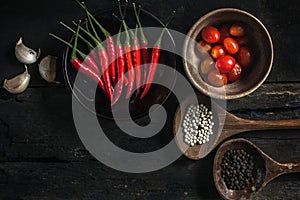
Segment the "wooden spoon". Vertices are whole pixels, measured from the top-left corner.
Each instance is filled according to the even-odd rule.
[[[229,140],[223,143],[217,151],[214,161],[214,179],[215,185],[219,193],[223,198],[228,199],[246,199],[262,190],[270,181],[279,176],[284,174],[291,173],[300,172],[300,162],[296,163],[280,163],[276,161],[271,158],[260,149],[248,140],[243,139],[239,138],[240,139],[235,139]],[[254,171],[253,173],[254,183],[249,184],[245,189],[241,190],[234,190],[228,189],[222,177],[222,171],[221,164],[225,153],[229,150],[235,149],[243,149],[254,157]]]
[[[211,109],[213,113],[213,120],[215,124],[213,128],[213,134],[209,136],[210,141],[204,144],[198,145],[191,147],[186,143],[184,141],[184,134],[182,128],[182,124],[184,113],[182,115],[180,107],[181,105],[183,110],[186,110],[188,106],[195,103],[193,98],[189,97],[183,101],[177,109],[175,115],[174,119],[173,128],[174,133],[176,142],[179,148],[183,153],[187,157],[194,160],[198,160],[205,157],[207,155],[217,146],[223,141],[228,138],[239,133],[248,131],[261,130],[289,129],[300,129],[300,119],[286,120],[254,120],[244,119],[236,116],[228,112],[220,106],[221,99],[217,104],[216,100],[212,100],[208,97],[201,94],[197,94],[198,102],[200,104],[202,104]]]

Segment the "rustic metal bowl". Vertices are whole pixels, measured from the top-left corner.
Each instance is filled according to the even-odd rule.
[[[100,117],[111,119],[118,119],[127,120],[132,118],[135,119],[142,117],[148,114],[150,108],[155,109],[165,102],[171,93],[171,89],[174,87],[176,79],[175,69],[174,72],[175,73],[166,73],[165,69],[161,67],[157,67],[156,78],[166,87],[156,84],[152,85],[147,95],[142,99],[134,98],[135,95],[132,96],[129,102],[125,101],[124,92],[120,98],[117,107],[110,105],[110,101],[106,97],[102,90],[98,86],[96,91],[94,91],[94,83],[92,79],[87,76],[83,75],[77,80],[77,85],[75,82],[78,72],[78,71],[73,68],[70,62],[71,48],[67,47],[64,53],[63,60],[64,65],[63,68],[64,77],[68,87],[75,98],[84,108]],[[110,32],[113,37],[116,37],[120,27],[120,22],[116,18],[112,16],[112,13],[119,13],[118,9],[113,9],[111,10],[100,10],[95,12],[94,15],[105,28]],[[144,27],[163,27],[163,23],[156,17],[152,14],[146,11],[141,9],[140,18]],[[160,56],[159,63],[176,69],[176,58],[174,53],[165,51],[162,51]],[[175,49],[175,43],[172,36],[168,30],[164,36],[162,45],[168,49]],[[128,7],[126,14],[126,22],[129,27],[135,27],[136,23],[135,15],[132,7]],[[156,39],[158,33],[150,38],[149,31],[144,33],[148,39],[149,43]],[[86,45],[80,40],[78,44],[80,50],[86,48]],[[113,108],[115,113],[118,113],[118,117],[112,114]],[[74,35],[71,36],[70,42],[74,39]]]
[[[272,67],[273,61],[273,46],[271,37],[266,28],[259,19],[245,11],[233,8],[221,8],[208,13],[199,19],[193,26],[188,33],[188,36],[184,43],[183,52],[184,57],[183,62],[185,71],[189,79],[196,88],[203,93],[211,97],[221,99],[233,99],[240,98],[249,94],[256,90],[266,79]],[[200,75],[198,68],[202,59],[203,59],[199,54],[196,47],[197,43],[200,39],[201,31],[206,25],[220,26],[227,23],[231,24],[235,22],[243,22],[246,26],[247,34],[250,40],[250,47],[253,51],[254,57],[253,65],[243,72],[241,78],[235,82],[219,87],[211,86],[205,79],[203,75]]]

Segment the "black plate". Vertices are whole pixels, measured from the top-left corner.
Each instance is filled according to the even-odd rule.
[[[163,104],[171,93],[170,89],[173,89],[176,79],[176,74],[174,69],[174,73],[164,73],[164,69],[158,66],[156,73],[156,79],[163,83],[168,87],[152,84],[148,94],[141,100],[138,98],[134,98],[134,93],[129,101],[129,105],[121,100],[121,102],[117,108],[111,107],[109,101],[99,87],[98,87],[96,92],[91,90],[90,91],[85,88],[94,81],[87,76],[80,80],[82,82],[78,85],[74,86],[75,79],[78,71],[74,69],[70,63],[70,49],[66,48],[63,58],[64,67],[63,71],[66,82],[69,88],[78,101],[87,109],[101,117],[112,119],[112,109],[117,109],[118,117],[122,119],[129,119],[129,117],[135,119],[148,114],[149,108],[156,104]],[[119,20],[112,16],[112,13],[118,14],[118,9],[101,12],[96,12],[94,15],[105,28],[113,35],[117,34],[120,26]],[[143,27],[163,27],[162,22],[154,16],[148,12],[141,10],[140,15],[140,19]],[[176,69],[176,58],[173,52],[165,51],[161,51],[159,62],[160,63],[172,68]],[[167,49],[175,49],[175,44],[171,34],[167,31],[163,38],[162,45]],[[135,28],[136,20],[133,9],[129,7],[126,13],[126,22],[129,27]],[[155,42],[160,33],[158,31],[157,36],[150,35],[146,32],[145,34],[149,41],[149,45],[153,45],[151,41]],[[84,48],[83,44],[79,43],[79,48]],[[128,105],[129,107],[129,112],[131,116],[128,116]],[[85,85],[85,87],[81,88],[80,84]],[[124,99],[124,96],[120,97]],[[73,36],[70,41],[72,41]]]

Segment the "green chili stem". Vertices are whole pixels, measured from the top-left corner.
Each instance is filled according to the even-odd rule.
[[[76,53],[77,46],[78,42],[79,28],[81,27],[77,26],[75,38],[73,47],[71,55],[71,59],[73,60],[77,58]]]
[[[137,13],[137,11],[135,3],[133,3],[134,12],[136,17],[137,23],[140,29],[141,39],[142,43],[148,43],[148,42],[146,38],[142,29],[142,27],[139,17],[139,13]],[[140,13],[140,9],[139,7],[139,11]]]
[[[87,14],[94,22],[100,29],[103,33],[106,38],[112,35],[99,23],[99,21],[88,11],[87,7],[77,0],[76,1],[84,10],[85,8],[85,10]]]
[[[85,42],[90,50],[94,48],[94,47],[89,41],[85,39],[82,35],[78,34],[79,38],[84,42]],[[64,23],[62,22],[59,23],[69,30],[75,34],[77,32],[74,30],[70,27]]]
[[[125,6],[124,13],[123,15],[121,6],[120,1],[121,0],[118,0],[119,11],[120,12],[121,20],[121,21],[124,27],[126,37],[124,43],[125,46],[130,46],[130,37],[128,31],[128,27],[125,21],[126,8]]]
[[[97,33],[97,32],[94,26],[88,11],[86,6],[83,2],[83,7],[85,11],[89,22],[91,26],[93,32],[96,38],[100,41],[101,41],[101,40],[98,34]]]
[[[80,30],[81,30],[85,33],[94,41],[100,51],[101,50],[104,48],[100,41],[96,38],[89,32],[82,27],[78,24]],[[72,22],[75,24],[76,24],[74,21]]]
[[[161,44],[162,39],[163,35],[167,28],[167,27],[173,18],[173,17],[176,12],[177,11],[173,11],[170,16],[169,16],[166,24],[165,24],[163,29],[158,39],[155,44],[155,46],[160,46]]]
[[[49,33],[49,35],[60,41],[71,48],[73,48],[75,47],[71,44],[67,42],[61,38],[51,33]],[[86,54],[85,54],[78,49],[76,48],[77,53],[79,53],[81,57],[85,58],[86,56]]]
[[[121,44],[121,37],[122,23],[120,26],[116,40],[116,46],[122,45]]]

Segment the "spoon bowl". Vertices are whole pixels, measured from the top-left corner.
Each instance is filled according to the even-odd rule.
[[[221,132],[220,130],[222,126],[226,112],[225,110],[217,106],[216,102],[212,100],[207,96],[201,94],[197,94],[197,99],[199,104],[202,104],[210,110],[212,111],[213,117],[213,121],[215,125],[213,127],[213,134],[209,138],[208,142],[201,145],[190,146],[184,142],[184,135],[182,127],[182,123],[183,119],[181,117],[181,110],[179,106],[177,109],[175,115],[173,126],[174,133],[176,142],[179,148],[183,153],[187,157],[191,159],[196,160],[206,156],[212,149],[211,148],[215,146],[215,142],[217,141],[220,136]],[[193,98],[186,98],[181,104],[184,110],[189,106],[194,103]],[[222,104],[223,100],[215,100]]]
[[[210,137],[208,142],[200,145],[190,146],[184,142],[184,135],[182,125],[183,120],[181,116],[181,106],[186,110],[189,105],[193,103],[193,99],[191,97],[187,97],[181,104],[177,109],[174,117],[173,126],[173,131],[177,145],[184,155],[189,158],[194,160],[198,160],[205,157],[223,141],[228,138],[243,132],[262,130],[290,129],[300,129],[300,119],[280,120],[256,120],[244,119],[236,116],[226,111],[225,106],[225,100],[216,99],[212,99],[202,94],[197,94],[198,103],[204,105],[212,111],[214,124],[213,129],[213,133]]]
[[[277,177],[283,174],[296,172],[300,172],[300,163],[284,163],[286,164],[279,163],[271,158],[255,145],[249,141],[244,139],[239,138],[226,141],[220,146],[216,153],[214,161],[214,179],[215,185],[219,193],[223,198],[228,199],[247,199],[253,195],[257,194],[260,191],[272,180]],[[254,179],[254,182],[249,184],[248,186],[241,190],[236,190],[228,189],[222,177],[222,168],[221,166],[222,160],[226,152],[230,150],[237,150],[242,149],[248,153],[253,156],[254,163],[254,167],[252,175]]]

